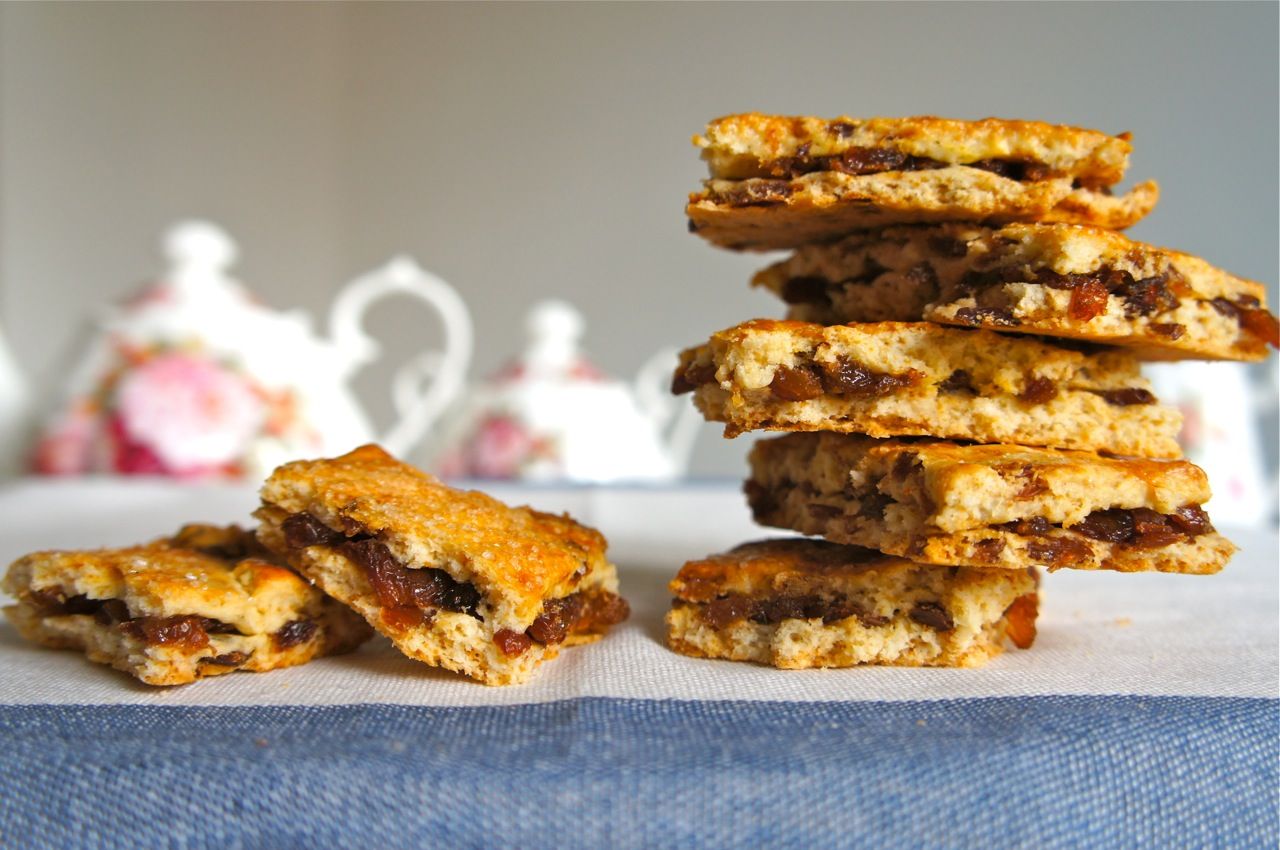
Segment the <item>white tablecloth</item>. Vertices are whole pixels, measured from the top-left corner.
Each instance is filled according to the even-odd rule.
[[[571,514],[606,533],[633,616],[604,642],[564,653],[526,686],[490,689],[403,658],[386,641],[374,640],[357,653],[263,675],[234,674],[167,691],[146,688],[105,667],[89,664],[73,653],[51,653],[23,643],[7,625],[0,628],[0,703],[145,703],[165,705],[345,704],[365,702],[446,706],[505,705],[579,697],[780,700],[907,700],[1050,694],[1135,694],[1205,696],[1276,696],[1280,638],[1277,536],[1272,532],[1223,530],[1243,549],[1222,573],[1209,576],[1060,571],[1045,578],[1037,641],[1031,651],[1010,651],[982,670],[922,670],[883,668],[823,671],[787,671],[676,656],[663,647],[662,616],[670,602],[665,584],[685,560],[775,532],[753,525],[736,484],[705,483],[663,488],[530,488],[508,485],[486,487],[503,500]],[[126,544],[162,535],[189,521],[249,523],[257,495],[249,488],[180,486],[162,482],[68,482],[26,481],[0,491],[0,559],[5,562],[29,550]]]

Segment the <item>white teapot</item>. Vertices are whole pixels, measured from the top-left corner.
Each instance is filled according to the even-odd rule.
[[[632,386],[606,376],[583,357],[578,342],[585,328],[582,316],[572,305],[557,300],[537,304],[527,318],[527,350],[495,376],[471,390],[452,419],[435,460],[427,464],[446,477],[584,482],[663,481],[684,474],[700,420],[691,406],[669,394],[670,375],[676,363],[675,350],[661,351],[644,365]]]
[[[304,312],[278,312],[263,305],[226,273],[238,255],[235,244],[222,230],[207,222],[189,221],[172,227],[164,240],[170,269],[163,279],[110,311],[100,321],[89,351],[71,378],[64,402],[42,431],[34,455],[35,471],[52,474],[102,473],[258,479],[280,462],[298,457],[337,454],[375,439],[395,454],[409,451],[461,390],[472,353],[472,323],[463,301],[450,286],[403,256],[352,282],[341,291],[331,310],[329,339],[319,338]],[[393,293],[414,296],[438,313],[443,330],[442,350],[423,353],[401,368],[395,387],[398,420],[386,434],[377,436],[348,385],[353,374],[378,357],[378,345],[361,329],[362,316],[372,303]]]

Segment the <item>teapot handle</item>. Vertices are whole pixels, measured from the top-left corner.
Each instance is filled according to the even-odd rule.
[[[642,364],[634,382],[634,392],[641,411],[652,420],[664,440],[676,474],[683,476],[686,472],[702,418],[689,400],[670,394],[671,373],[678,362],[679,350],[670,346],[658,351]]]
[[[392,391],[398,420],[379,441],[390,453],[402,456],[415,446],[448,406],[460,394],[473,351],[473,326],[467,306],[454,289],[439,277],[423,269],[411,258],[399,255],[385,265],[354,280],[343,289],[335,301],[330,314],[330,336],[335,346],[357,369],[377,358],[379,345],[362,327],[363,316],[372,304],[390,295],[410,295],[423,301],[439,314],[444,332],[443,350],[422,352],[400,367],[393,378]]]

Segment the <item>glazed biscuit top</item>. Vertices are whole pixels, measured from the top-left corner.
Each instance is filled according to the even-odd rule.
[[[1035,162],[1093,185],[1110,185],[1122,179],[1131,149],[1128,134],[1113,136],[1093,130],[1036,122],[987,118],[977,122],[929,117],[855,119],[847,117],[830,119],[802,116],[777,116],[747,113],[722,117],[709,123],[704,134],[693,138],[708,163],[712,178],[735,179],[778,176],[770,165],[783,158],[837,156],[849,150],[889,148],[908,155],[956,165],[994,159]]]
[[[802,538],[777,538],[745,543],[730,550],[686,563],[669,585],[670,591],[680,599],[696,603],[710,602],[725,594],[760,596],[778,592],[795,592],[803,585],[827,586],[842,578],[853,578],[872,570],[915,566],[912,562],[860,547]]]
[[[446,569],[455,579],[474,583],[482,593],[509,601],[516,619],[533,620],[544,599],[558,597],[594,584],[607,565],[604,556],[606,545],[603,535],[570,519],[522,507],[512,508],[481,492],[453,489],[429,474],[393,458],[377,446],[367,445],[338,458],[288,463],[274,471],[263,486],[264,519],[283,520],[287,514],[308,512],[331,528],[348,534],[365,533],[376,535],[404,566]]]
[[[125,603],[131,617],[167,617],[193,615],[217,620],[236,627],[243,634],[262,634],[274,632],[322,603],[323,597],[295,573],[266,559],[249,532],[205,526],[187,526],[178,536],[135,547],[78,551],[47,551],[30,554],[12,564],[3,588],[20,600],[29,599],[31,591],[69,597],[84,596],[91,600],[119,600]],[[211,541],[229,541],[241,539],[229,550]]]

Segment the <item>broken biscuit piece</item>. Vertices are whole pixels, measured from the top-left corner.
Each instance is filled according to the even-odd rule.
[[[666,618],[669,648],[684,655],[752,662],[790,669],[863,665],[976,667],[1000,653],[1006,639],[1022,649],[1032,646],[1039,598],[1035,571],[928,566],[859,547],[798,538],[783,538],[746,543],[726,552],[686,563],[669,586],[675,598]]]
[[[480,492],[452,489],[430,475],[398,461],[376,446],[365,446],[338,458],[288,463],[275,470],[263,486],[259,536],[263,543],[330,595],[350,606],[407,656],[496,685],[524,682],[539,664],[556,656],[560,647],[595,641],[629,614],[627,604],[617,593],[616,569],[606,560],[604,536],[568,518],[506,505]]]
[[[264,550],[250,532],[234,527],[188,525],[172,537],[141,546],[83,551],[43,551],[24,556],[12,564],[3,582],[4,590],[18,600],[4,612],[25,638],[52,648],[82,650],[91,660],[113,666],[150,685],[175,685],[238,670],[260,672],[301,664],[319,656],[350,651],[372,635],[367,625],[345,607],[322,594]]]

